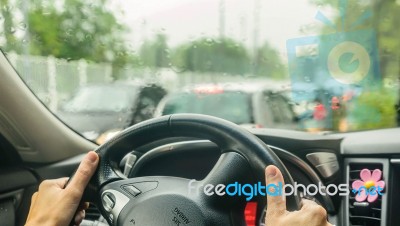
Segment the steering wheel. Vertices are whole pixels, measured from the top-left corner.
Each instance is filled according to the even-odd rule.
[[[247,198],[243,195],[221,195],[224,190],[222,185],[235,184],[253,184],[260,182],[265,186],[265,179],[264,170],[267,165],[276,165],[281,171],[287,184],[294,184],[290,174],[277,156],[260,140],[252,134],[235,124],[215,117],[193,114],[176,114],[152,119],[135,125],[125,130],[98,148],[96,151],[100,157],[98,168],[85,191],[83,201],[93,201],[110,225],[133,225],[170,225],[174,226],[193,225],[245,225],[243,213]],[[162,176],[140,177],[127,179],[119,169],[119,164],[124,155],[136,148],[169,137],[188,137],[211,140],[221,149],[221,155],[218,161],[209,174],[201,182],[182,178]],[[289,210],[300,209],[300,199],[296,196],[287,196],[287,205]],[[263,208],[266,204],[266,196],[259,195],[254,198]],[[263,209],[258,207],[257,217],[262,214]]]

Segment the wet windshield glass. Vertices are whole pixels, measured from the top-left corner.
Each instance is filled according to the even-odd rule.
[[[71,112],[102,112],[115,111],[113,112],[125,111],[129,109],[131,102],[133,102],[133,95],[135,90],[131,89],[122,88],[114,87],[105,87],[99,86],[97,87],[86,87],[78,91],[76,95],[68,102],[64,105],[63,110]]]
[[[219,117],[233,122],[239,124],[252,123],[252,113],[250,109],[251,105],[251,99],[249,94],[233,92],[226,92],[222,93],[208,94],[196,93],[187,93],[173,94],[170,98],[166,100],[166,104],[162,111],[163,115],[167,115],[177,113],[193,113],[204,114]]]
[[[14,68],[29,87],[46,106],[72,128],[82,134],[104,135],[111,131],[119,131],[131,125],[150,118],[172,113],[191,112],[208,114],[224,118],[239,124],[248,124],[252,127],[278,128],[314,132],[343,132],[398,127],[399,121],[400,29],[400,2],[387,0],[378,1],[286,0],[275,1],[271,0],[139,0],[127,1],[41,0],[29,1],[5,0],[0,7],[0,48]],[[222,93],[196,95],[195,87],[205,87],[209,91],[216,87],[222,88]],[[122,86],[133,84],[138,95],[131,96]],[[92,117],[97,111],[109,111],[115,114]],[[120,114],[128,109],[132,110],[129,114]],[[249,97],[243,93],[255,93]],[[94,130],[92,124],[100,125]]]

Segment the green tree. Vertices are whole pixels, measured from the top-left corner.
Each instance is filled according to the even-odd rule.
[[[312,0],[312,2],[318,5],[329,5],[342,11],[343,15],[339,14],[337,18],[332,18],[334,25],[341,31],[345,32],[371,28],[376,31],[378,43],[379,51],[381,75],[384,78],[394,79],[399,75],[400,59],[400,30],[398,29],[400,18],[400,5],[398,1],[384,0],[372,1],[369,5],[362,1],[353,1],[343,0],[339,1],[327,0]],[[372,16],[357,26],[354,26],[354,23],[369,11],[372,11]],[[325,26],[321,31],[322,34],[337,32],[329,26]]]
[[[35,55],[47,56],[50,55],[61,58],[70,58],[64,56],[63,49],[63,45],[69,45],[64,42],[68,40],[60,38],[60,34],[62,31],[61,25],[62,19],[61,13],[56,11],[56,10],[53,6],[45,7],[41,5],[38,1],[35,1],[28,15],[29,49],[30,54]]]
[[[148,40],[143,43],[140,49],[140,57],[143,63],[143,65],[154,68],[168,67],[170,63],[169,47],[168,46],[167,41],[167,37],[163,34],[157,34],[154,40]]]
[[[258,49],[257,52],[255,62],[255,69],[254,73],[257,75],[261,76],[265,76],[271,78],[278,79],[282,79],[286,77],[286,69],[279,56],[279,54],[267,41],[263,46]]]
[[[14,12],[15,10],[13,5],[10,5],[10,2],[7,0],[0,0],[0,21],[3,20],[2,27],[3,29],[0,34],[4,39],[5,43],[4,42],[3,49],[4,51],[19,50],[20,44],[19,46],[18,41],[15,35],[16,30],[15,26],[16,26],[14,19]]]
[[[380,90],[380,92],[365,92],[358,97],[353,104],[352,108],[349,115],[349,123],[352,130],[363,130],[385,128],[396,127],[396,111],[394,107],[395,101],[396,99],[394,95],[386,90]]]
[[[190,43],[186,43],[180,46],[175,50],[173,58],[173,65],[184,70],[203,72],[218,72],[232,74],[244,74],[249,72],[250,65],[249,62],[249,56],[245,47],[239,43],[227,38],[215,40],[208,38],[201,38]]]
[[[9,51],[13,50],[19,53],[23,52],[21,46],[25,44],[29,46],[29,53],[35,55],[40,55],[45,56],[52,55],[58,58],[63,58],[71,60],[85,59],[90,61],[99,62],[111,62],[116,66],[120,66],[125,64],[129,58],[126,52],[126,45],[122,37],[127,30],[124,26],[119,23],[113,13],[103,6],[108,4],[108,0],[91,1],[75,0],[64,0],[61,7],[55,7],[55,4],[50,3],[40,0],[29,1],[29,7],[25,13],[23,9],[25,2],[20,1],[13,7],[5,0],[1,0],[3,4],[8,4],[9,7],[3,7],[1,12],[5,20],[4,22],[6,42],[5,49]],[[15,29],[17,21],[13,21],[11,15],[19,12],[27,16],[25,28],[28,33],[29,40],[22,40],[10,31],[11,27]]]

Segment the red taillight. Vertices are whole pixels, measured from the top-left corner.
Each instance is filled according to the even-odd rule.
[[[333,98],[332,96],[331,102],[331,106],[332,110],[336,110],[340,108],[340,101],[338,97],[334,96]]]
[[[198,94],[220,94],[224,92],[223,88],[218,86],[210,86],[208,87],[198,87],[194,89],[194,92]]]
[[[244,214],[245,216],[245,221],[247,226],[255,226],[256,224],[257,207],[257,203],[255,202],[248,202],[246,205]]]

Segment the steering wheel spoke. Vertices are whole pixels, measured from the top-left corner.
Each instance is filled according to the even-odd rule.
[[[247,181],[254,179],[254,177],[249,164],[245,157],[240,154],[236,152],[227,152],[222,154],[216,164],[207,176],[203,181],[204,183],[219,184],[223,183],[224,184],[232,183],[237,182],[243,182]]]
[[[211,204],[223,209],[232,209],[243,208],[246,200],[246,196],[242,194],[241,187],[242,185],[254,182],[254,177],[248,162],[243,156],[235,152],[228,152],[221,155],[218,161],[212,170],[207,176],[206,178],[201,181],[199,190],[201,190],[202,198],[206,199]]]

